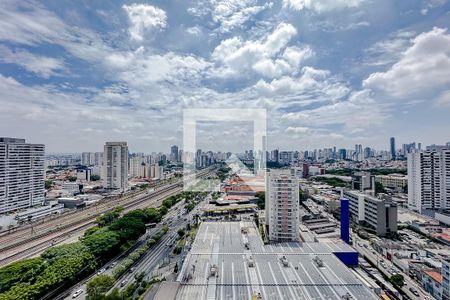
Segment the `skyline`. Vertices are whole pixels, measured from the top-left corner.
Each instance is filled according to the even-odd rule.
[[[267,108],[268,149],[274,148],[298,150],[333,147],[342,148],[357,144],[388,150],[390,137],[395,136],[397,146],[415,141],[423,144],[444,144],[450,140],[448,136],[450,104],[450,65],[449,2],[445,0],[395,2],[384,1],[352,0],[320,1],[285,0],[278,3],[254,0],[238,1],[211,1],[188,3],[169,1],[152,1],[113,3],[61,2],[1,1],[0,7],[0,135],[24,138],[31,143],[44,143],[48,153],[100,151],[105,141],[126,141],[134,152],[165,151],[175,144],[182,146],[182,110],[188,108]],[[205,140],[203,148],[211,149],[220,141],[241,145],[236,133],[242,125],[215,126]]]

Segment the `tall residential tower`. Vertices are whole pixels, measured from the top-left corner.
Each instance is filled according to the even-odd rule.
[[[425,151],[420,151],[408,154],[408,208],[418,211],[420,213],[433,214],[434,211],[442,209],[450,209],[450,147],[444,146],[431,146]]]
[[[104,147],[103,162],[103,176],[104,184],[105,188],[126,190],[128,186],[128,147],[126,142],[106,142]]]
[[[45,186],[44,188],[45,179],[44,160],[45,146],[41,144],[32,144],[26,143],[24,139],[0,137],[0,214],[3,213],[31,207],[35,205],[43,204],[45,197]]]
[[[266,174],[266,192],[265,199],[266,223],[269,227],[269,240],[274,241],[299,241],[299,184],[293,169],[269,169]]]

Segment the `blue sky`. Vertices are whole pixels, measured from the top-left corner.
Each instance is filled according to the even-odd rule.
[[[450,142],[450,3],[446,0],[288,0],[268,2],[255,0],[147,1],[19,1],[1,0],[0,8],[0,135],[26,138],[31,142],[45,143],[49,152],[100,151],[105,141],[126,140],[132,152],[168,151],[171,144],[182,144],[182,112],[184,108],[266,108],[268,113],[268,146],[297,150],[336,146],[350,148],[356,143],[387,150],[389,136],[395,136],[399,144],[415,141],[425,144]],[[242,140],[249,133],[238,124],[199,130],[204,148],[236,151],[247,143]]]

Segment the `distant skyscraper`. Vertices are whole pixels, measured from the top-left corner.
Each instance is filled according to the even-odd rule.
[[[171,148],[170,160],[173,162],[177,162],[179,161],[178,156],[179,155],[178,146],[174,145]]]
[[[101,177],[104,179],[104,184],[106,188],[127,190],[128,184],[128,147],[126,142],[106,142],[104,148],[103,161],[104,159],[103,170],[104,176]]]
[[[265,211],[266,209],[266,223],[269,227],[269,239],[273,241],[299,241],[299,189],[298,180],[293,169],[272,169],[267,171],[266,178]]]
[[[392,160],[396,160],[396,152],[395,143],[395,139],[396,138],[392,137],[390,139],[390,148],[391,158]]]
[[[421,213],[432,214],[435,210],[444,209],[450,209],[450,147],[432,145],[434,146],[427,147],[427,151],[419,151],[408,154],[408,208],[415,210]]]
[[[10,138],[0,137],[0,213],[3,213],[20,209],[28,208],[43,203],[45,199],[44,194],[45,190],[44,186],[45,178],[44,162],[45,146],[41,144],[32,144],[26,143],[24,139]]]

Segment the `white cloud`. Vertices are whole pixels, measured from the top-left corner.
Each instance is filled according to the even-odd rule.
[[[307,9],[312,10],[319,13],[326,12],[334,10],[338,10],[357,7],[362,4],[366,0],[283,0],[283,7],[288,8],[295,10],[300,10]]]
[[[300,134],[308,132],[310,129],[307,127],[290,127],[286,128],[285,132],[287,133]]]
[[[165,11],[157,7],[145,4],[133,4],[129,5],[123,5],[122,7],[126,12],[128,16],[130,24],[129,31],[131,38],[138,41],[142,41],[146,32],[151,32],[155,30],[159,30],[165,28],[166,26],[167,17]]]
[[[270,98],[283,99],[282,96],[288,96],[288,100],[298,102],[301,100],[309,102],[313,101],[318,102],[336,101],[346,96],[350,90],[346,85],[336,80],[330,76],[330,72],[326,70],[315,69],[311,67],[303,67],[298,77],[292,77],[286,76],[267,82],[263,80],[258,81],[254,87],[255,91],[261,96]]]
[[[380,41],[376,43],[369,48],[365,51],[368,55],[368,57],[364,63],[371,66],[380,66],[392,64],[400,59],[405,51],[411,46],[411,39],[417,34],[412,31],[406,31],[402,30],[396,32],[392,34],[386,39]]]
[[[287,113],[283,114],[281,118],[282,120],[291,121],[302,124],[307,124],[311,126],[344,125],[346,129],[363,128],[372,128],[373,126],[382,124],[387,116],[383,106],[376,102],[371,96],[369,90],[363,90],[361,91],[353,91],[348,97],[348,99],[327,105],[324,105],[314,109],[307,110],[303,110],[299,112]]]
[[[265,10],[269,9],[273,6],[273,2],[267,2],[262,5],[258,5],[258,0],[200,0],[195,2],[193,7],[188,8],[188,13],[197,17],[203,17],[209,14],[211,17],[213,23],[218,26],[215,30],[218,34],[229,32],[235,29],[243,29],[246,22],[254,20],[256,15]]]
[[[237,37],[230,38],[222,41],[214,50],[211,57],[219,67],[216,71],[215,75],[219,77],[242,76],[247,72],[254,70],[261,75],[272,78],[296,71],[301,62],[313,55],[313,51],[309,46],[299,47],[286,47],[291,39],[297,34],[297,30],[290,24],[285,23],[281,23],[268,35],[262,39],[250,41],[243,41]]]
[[[450,90],[446,90],[442,92],[437,99],[436,105],[437,104],[439,106],[446,106],[450,107]]]
[[[414,95],[424,95],[428,92],[435,92],[438,88],[447,87],[450,83],[450,34],[448,34],[446,29],[434,28],[433,30],[421,34],[415,37],[412,42],[412,46],[405,51],[401,56],[400,60],[385,72],[380,72],[372,73],[368,78],[363,81],[363,86],[367,88],[371,88],[384,91],[396,97],[402,97]]]
[[[0,61],[7,63],[11,63],[16,64],[26,69],[27,71],[32,72],[43,78],[48,78],[52,76],[58,75],[58,72],[65,70],[64,63],[62,59],[53,58],[49,57],[36,55],[24,50],[18,49],[12,50],[4,46],[0,46]]]
[[[221,0],[219,1],[212,1],[213,11],[211,12],[213,21],[220,24],[219,30],[222,32],[227,32],[235,28],[240,26],[251,19],[253,16],[266,9],[272,7],[273,3],[269,2],[261,6],[255,5],[257,1],[253,0]]]

